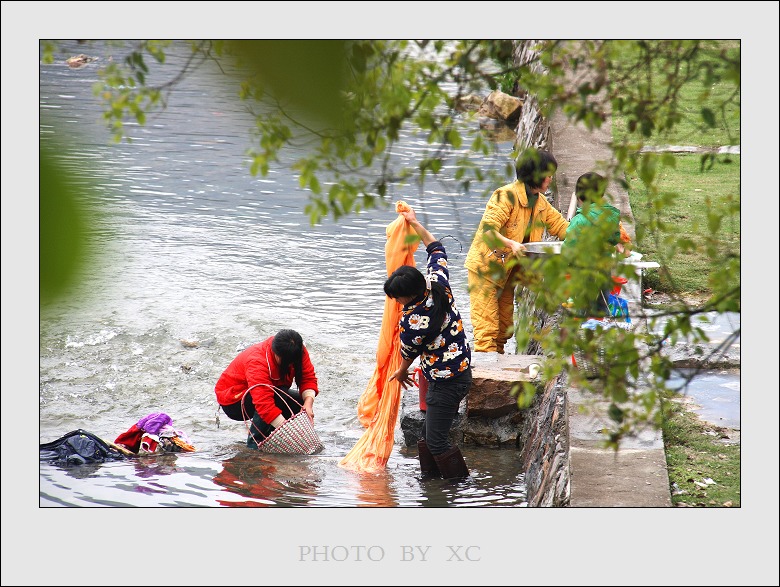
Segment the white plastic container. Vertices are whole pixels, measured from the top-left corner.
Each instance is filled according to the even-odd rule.
[[[644,270],[651,268],[657,268],[661,266],[656,262],[641,261],[643,256],[641,253],[633,252],[623,263],[631,265],[636,271],[636,277],[627,277],[628,282],[622,286],[621,292],[620,296],[629,301],[627,302],[641,304],[642,300],[642,290],[643,292],[642,279]]]

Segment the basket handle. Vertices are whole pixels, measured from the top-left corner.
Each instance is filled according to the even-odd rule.
[[[262,386],[271,388],[274,393],[281,398],[283,402],[290,412],[293,413],[293,410],[287,400],[288,398],[290,400],[299,407],[299,411],[303,408],[303,404],[299,402],[289,394],[283,390],[270,384],[259,383],[249,387],[242,396],[242,412],[243,410],[243,398],[254,388]],[[265,440],[268,436],[264,434],[258,428],[257,430]],[[249,416],[244,411],[244,421],[250,420],[245,416]],[[248,427],[251,434],[252,427],[251,422]],[[287,399],[285,399],[286,395]]]
[[[245,394],[250,392],[254,388],[262,386],[269,387],[273,390],[275,394],[279,396],[285,404],[288,409],[292,412],[290,405],[285,398],[285,396],[294,403],[300,408],[303,408],[303,404],[299,402],[293,397],[282,389],[272,385],[263,383],[258,383],[248,388],[244,393]]]

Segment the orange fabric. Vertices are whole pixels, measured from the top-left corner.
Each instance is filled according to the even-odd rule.
[[[619,225],[620,234],[620,238],[621,242],[626,243],[631,242],[631,238],[630,237],[627,233],[624,227],[622,222],[620,222]]]
[[[372,472],[384,468],[391,453],[394,442],[394,434],[401,398],[401,384],[395,380],[388,382],[388,377],[399,368],[401,363],[400,340],[398,331],[402,308],[398,302],[386,296],[376,359],[376,367],[366,389],[358,400],[357,410],[360,423],[367,429],[349,453],[339,462],[339,466],[363,472]],[[407,236],[416,234],[404,217],[399,215],[386,229],[385,259],[388,278],[394,270],[403,265],[416,266],[414,254],[419,245],[419,239],[411,244],[406,242]],[[405,202],[399,200],[396,204],[396,212],[400,213],[411,209]]]
[[[511,328],[514,323],[514,301],[515,287],[508,285],[502,288],[472,271],[468,271],[468,281],[473,332],[473,350],[479,352],[493,352],[504,353],[504,347],[511,335]]]
[[[177,436],[172,436],[171,440],[174,444],[178,446],[185,452],[193,452],[197,449],[192,445],[186,442]]]

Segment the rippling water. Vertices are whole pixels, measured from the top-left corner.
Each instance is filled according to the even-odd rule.
[[[40,464],[40,505],[45,506],[490,506],[525,505],[525,488],[514,451],[465,448],[473,477],[461,486],[417,480],[416,449],[408,452],[399,433],[386,471],[376,475],[359,475],[336,466],[364,432],[355,414],[357,401],[372,374],[383,305],[385,227],[397,217],[391,210],[371,210],[312,226],[304,212],[307,196],[294,174],[280,166],[265,177],[251,177],[245,159],[252,120],[234,97],[236,87],[220,72],[204,67],[171,94],[167,110],[149,117],[146,127],[128,126],[132,142],[112,145],[90,86],[97,80],[94,65],[72,70],[63,61],[68,55],[86,52],[105,60],[122,58],[116,48],[72,46],[71,53],[40,69],[41,141],[69,139],[61,158],[81,180],[97,186],[102,219],[92,227],[101,262],[90,269],[75,295],[42,312],[40,339],[40,442],[49,442],[79,427],[110,441],[146,414],[167,412],[198,449],[196,453],[145,457],[131,461],[66,469]],[[316,403],[316,426],[326,448],[321,455],[299,458],[258,454],[245,448],[246,426],[222,416],[218,427],[214,383],[238,350],[284,327],[300,331],[313,358],[322,391]],[[426,226],[448,246],[452,264],[452,280],[466,324],[470,328],[463,260],[485,204],[479,188],[465,195],[445,180],[424,188],[395,185],[392,200],[405,199],[417,208]],[[396,149],[398,159],[415,163],[428,144],[408,131]],[[483,158],[484,169],[502,169],[512,147],[504,143],[495,155]],[[183,55],[174,49],[168,62],[179,62]],[[424,251],[418,251],[418,265],[424,265]]]

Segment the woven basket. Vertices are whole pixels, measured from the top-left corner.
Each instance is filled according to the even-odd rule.
[[[258,450],[265,453],[284,454],[304,454],[308,455],[318,453],[324,448],[314,428],[313,421],[306,411],[302,410],[290,418],[277,428],[258,445]]]
[[[599,348],[597,352],[595,361],[587,360],[580,349],[576,349],[572,355],[572,362],[575,367],[585,373],[586,378],[597,378],[603,376],[608,367],[605,361],[605,352],[603,348]],[[612,320],[604,323],[605,329],[616,327],[622,330],[630,331],[633,328],[631,323]]]
[[[604,353],[603,349],[599,349],[597,355],[597,360],[595,363],[586,359],[578,348],[572,355],[573,363],[576,368],[585,373],[586,378],[597,378],[604,372]]]

